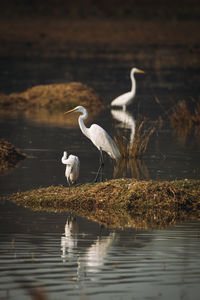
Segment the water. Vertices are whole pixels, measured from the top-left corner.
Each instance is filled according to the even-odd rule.
[[[1,199],[0,204],[0,299],[30,299],[31,288],[41,287],[49,299],[170,299],[198,299],[200,290],[200,222],[185,223],[162,230],[110,230],[102,227],[98,224],[64,213],[60,214],[56,213],[34,212]],[[66,184],[64,173],[65,166],[60,163],[64,149],[79,156],[81,163],[79,183],[92,181],[98,166],[98,152],[88,139],[83,136],[78,127],[72,128],[65,124],[52,125],[22,116],[14,117],[0,116],[0,135],[11,142],[30,156],[26,159],[20,162],[16,168],[0,178],[0,187],[1,195],[6,195],[21,190],[26,190],[44,186]],[[98,92],[105,103],[109,103],[113,98],[129,89],[129,62],[95,60],[71,61],[60,59],[7,60],[1,58],[1,91],[6,93],[22,91],[34,85],[69,81],[80,81],[92,87]],[[112,161],[106,156],[104,177],[109,178],[125,176],[146,179],[166,180],[188,178],[200,179],[200,145],[198,136],[191,132],[184,142],[171,127],[165,116],[163,125],[153,137],[142,161],[136,167],[130,162],[118,171]],[[116,125],[128,136],[134,136],[135,125],[140,114],[145,115],[151,120],[156,120],[161,113],[171,105],[170,99],[176,101],[191,97],[198,99],[199,90],[196,84],[200,74],[194,69],[177,69],[146,70],[146,75],[137,76],[138,89],[136,105],[129,108],[129,118],[125,130],[120,120],[123,116],[108,107],[97,116],[94,121],[102,126],[113,135]],[[162,106],[157,105],[154,96],[160,99]]]
[[[142,231],[133,229],[124,231],[116,230],[109,230],[101,227],[97,224],[78,217],[74,218],[66,213],[58,214],[54,213],[32,212],[21,207],[17,207],[13,204],[8,204],[6,210],[4,205],[1,205],[1,223],[7,226],[1,226],[0,269],[0,299],[30,299],[29,294],[32,288],[42,287],[49,299],[114,299],[170,299],[198,299],[200,290],[200,224],[196,222],[182,224],[163,230]]]

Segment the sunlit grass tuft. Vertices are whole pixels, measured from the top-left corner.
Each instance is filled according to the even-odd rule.
[[[144,154],[146,151],[151,137],[155,131],[157,127],[161,124],[161,120],[152,122],[151,123],[145,118],[137,122],[136,127],[135,134],[133,139],[131,142],[127,137],[125,131],[125,129],[123,133],[119,130],[117,130],[114,139],[118,147],[121,154],[122,158],[141,158]]]

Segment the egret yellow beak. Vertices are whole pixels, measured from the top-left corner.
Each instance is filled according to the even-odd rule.
[[[64,114],[67,114],[75,111],[77,109],[75,108],[73,109],[72,109],[68,111],[64,112]]]
[[[140,73],[145,73],[143,70],[139,69],[137,69],[137,72]]]

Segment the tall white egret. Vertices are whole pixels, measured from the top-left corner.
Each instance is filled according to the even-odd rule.
[[[80,162],[78,157],[74,155],[69,155],[68,159],[67,157],[67,153],[68,152],[64,151],[62,159],[61,158],[62,163],[66,165],[65,176],[67,180],[69,186],[77,181],[79,175],[80,163]]]
[[[130,74],[130,76],[132,84],[131,91],[128,92],[119,96],[116,98],[111,102],[111,106],[122,106],[124,111],[125,109],[126,111],[126,106],[132,103],[133,100],[135,96],[136,92],[136,83],[134,75],[136,73],[145,73],[144,71],[137,68],[132,68]]]
[[[88,113],[86,109],[82,106],[78,106],[73,109],[64,113],[67,114],[65,113],[76,112],[80,112],[81,114],[78,119],[79,126],[83,134],[90,139],[95,146],[96,146],[100,153],[100,164],[95,180],[96,182],[102,169],[104,165],[104,163],[102,151],[106,152],[111,158],[116,160],[120,158],[120,153],[115,143],[111,137],[109,135],[103,128],[96,124],[93,124],[88,128],[85,126],[84,121],[88,117]]]

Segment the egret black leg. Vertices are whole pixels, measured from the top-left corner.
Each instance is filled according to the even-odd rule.
[[[101,167],[100,172],[100,180],[102,183],[103,179],[103,171],[104,165],[103,154],[101,150],[100,153],[100,163]]]
[[[104,163],[102,151],[100,149],[100,164],[95,178],[94,182],[98,182],[97,181],[100,174],[100,181],[102,181],[103,177],[102,171],[104,166]]]
[[[68,195],[70,192],[70,181],[68,181]]]

